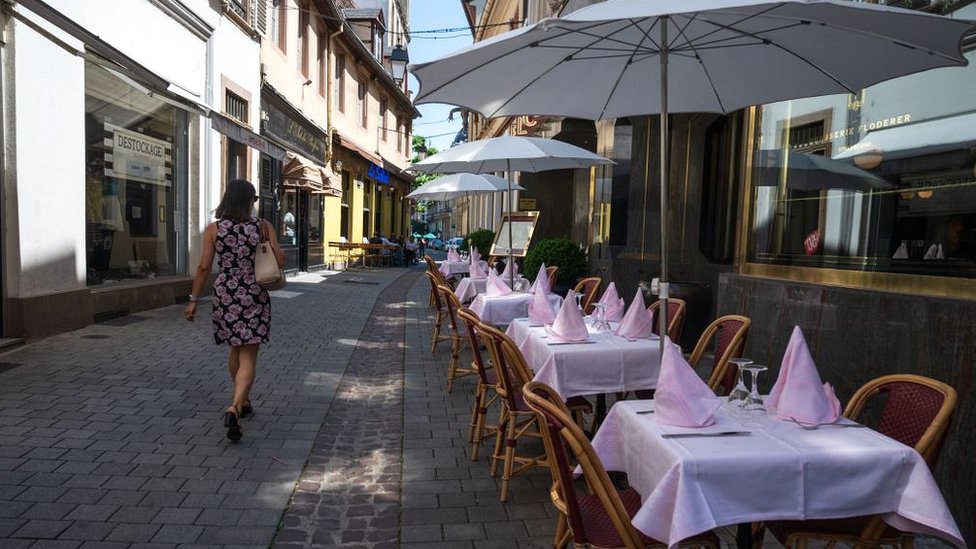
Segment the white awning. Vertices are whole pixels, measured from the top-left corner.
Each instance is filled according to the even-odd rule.
[[[976,144],[976,112],[946,118],[899,126],[868,132],[860,141],[832,158],[837,159],[847,159],[869,154],[880,155],[882,160],[891,160],[913,156],[917,156],[953,150]]]

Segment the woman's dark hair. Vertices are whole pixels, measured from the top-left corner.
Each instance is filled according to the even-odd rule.
[[[240,221],[250,220],[252,212],[252,205],[256,198],[255,188],[249,181],[241,179],[236,179],[230,181],[216,210],[215,215],[217,219],[226,219]]]

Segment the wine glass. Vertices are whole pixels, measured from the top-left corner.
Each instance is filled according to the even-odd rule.
[[[744,367],[746,371],[750,372],[752,380],[750,391],[743,409],[748,412],[755,413],[765,412],[764,402],[758,390],[758,378],[760,373],[767,370],[766,366],[755,364],[751,364]]]
[[[727,405],[734,414],[738,412],[746,405],[750,392],[745,383],[743,372],[745,367],[753,363],[752,359],[744,358],[734,358],[729,361],[737,366],[737,380],[735,385],[730,392],[727,399]]]
[[[598,302],[594,304],[595,314],[595,318],[596,320],[593,325],[594,329],[597,333],[607,333],[611,331],[611,326],[606,320],[606,304]]]
[[[577,306],[582,315],[583,312],[582,300],[584,296],[582,293],[575,293],[574,297],[575,297],[577,304]]]

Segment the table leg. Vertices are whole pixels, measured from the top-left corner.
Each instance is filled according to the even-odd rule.
[[[737,527],[736,540],[738,549],[752,549],[753,541],[752,523],[740,523]]]
[[[596,394],[596,404],[594,410],[593,435],[595,435],[596,431],[606,416],[606,395],[602,393]]]

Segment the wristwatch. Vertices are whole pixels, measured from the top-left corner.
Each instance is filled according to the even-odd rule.
[[[192,294],[189,294],[188,296],[188,300],[191,302],[198,302],[199,300],[200,299],[196,296]]]

